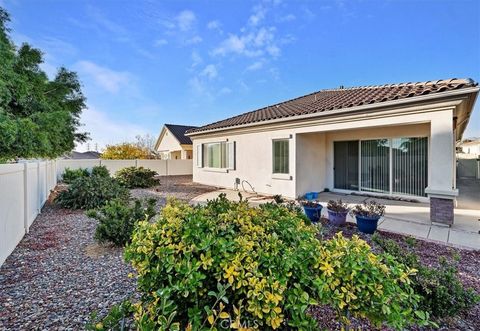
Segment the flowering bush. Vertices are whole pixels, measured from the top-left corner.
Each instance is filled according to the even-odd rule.
[[[316,328],[316,323],[306,312],[307,307],[316,302],[309,293],[314,285],[315,266],[318,262],[320,242],[316,239],[317,229],[306,224],[304,216],[283,206],[268,204],[258,208],[250,208],[246,202],[230,202],[223,195],[202,207],[195,207],[172,201],[162,210],[161,215],[155,223],[140,222],[126,251],[126,257],[137,270],[139,289],[142,294],[142,303],[137,306],[136,319],[140,328],[166,329],[172,327],[198,329],[214,327],[218,329],[248,327],[266,330],[290,327]]]

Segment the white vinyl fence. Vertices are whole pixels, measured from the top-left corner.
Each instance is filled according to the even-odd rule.
[[[54,188],[57,182],[57,170],[55,161],[38,161],[13,164],[0,164],[0,266],[28,231],[33,222],[48,198],[50,190]]]
[[[72,169],[86,168],[90,170],[95,166],[101,165],[106,166],[112,176],[115,175],[115,172],[126,167],[132,167],[132,166],[148,168],[155,171],[161,176],[184,175],[192,175],[193,171],[193,161],[192,159],[154,160],[113,160],[91,159],[62,159],[57,161],[57,178],[60,180],[66,167]]]

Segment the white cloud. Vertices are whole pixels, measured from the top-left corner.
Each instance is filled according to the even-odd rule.
[[[193,51],[191,55],[192,63],[192,67],[195,67],[202,63],[203,61],[202,57],[201,57],[197,51]]]
[[[217,30],[221,28],[221,24],[218,20],[214,20],[207,23],[207,28],[211,30]]]
[[[200,75],[208,78],[209,79],[213,79],[217,77],[218,73],[216,66],[212,64],[209,64],[204,68],[200,74]]]
[[[265,19],[266,13],[266,8],[262,5],[258,5],[253,7],[253,13],[250,17],[249,20],[249,24],[253,26],[257,26],[261,21]]]
[[[232,34],[227,38],[221,42],[221,44],[212,51],[212,55],[219,55],[224,56],[230,53],[247,56],[248,57],[258,57],[267,54],[276,57],[280,54],[280,48],[276,45],[275,28],[267,28],[263,27],[253,32],[249,32],[241,35]]]
[[[95,145],[98,145],[99,150],[103,149],[106,145],[119,143],[127,141],[133,141],[136,135],[145,135],[147,132],[144,127],[126,122],[117,121],[113,118],[109,117],[106,113],[98,110],[90,104],[87,109],[82,112],[81,118],[81,122],[85,126],[80,129],[89,132],[91,139],[90,141],[81,145],[77,146],[76,151],[86,151],[89,144],[90,149],[94,149]]]
[[[178,26],[181,31],[187,31],[191,29],[193,25],[196,20],[196,16],[195,16],[194,12],[193,12],[189,10],[185,10],[181,12],[180,12],[178,16],[176,17],[176,21]]]
[[[168,41],[165,39],[158,39],[154,41],[154,46],[160,47],[161,46],[168,44]]]
[[[185,40],[185,44],[190,45],[201,43],[204,40],[199,36],[197,35],[189,39]]]
[[[279,22],[290,22],[296,20],[296,16],[292,14],[288,14],[284,16],[283,16],[278,19]]]
[[[100,66],[90,61],[80,61],[74,65],[80,72],[85,74],[91,77],[94,81],[96,85],[111,93],[117,93],[123,87],[131,85],[131,75],[127,72],[123,72],[115,71],[105,67]]]
[[[263,68],[264,63],[262,62],[264,61],[257,61],[255,62],[249,66],[248,65],[247,70],[251,71],[255,71],[260,69]]]

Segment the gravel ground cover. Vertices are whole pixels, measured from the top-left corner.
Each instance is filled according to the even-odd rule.
[[[96,311],[100,315],[106,314],[110,307],[135,294],[135,281],[127,276],[133,269],[123,261],[123,249],[100,245],[94,242],[93,236],[97,222],[85,216],[84,211],[63,209],[53,204],[47,204],[32,226],[28,233],[0,269],[0,330],[76,330],[83,329],[92,312]],[[157,207],[164,205],[167,196],[173,196],[186,201],[197,195],[216,189],[191,183],[191,176],[176,176],[167,178],[160,178],[160,185],[151,189],[132,190],[132,197],[157,197]]]

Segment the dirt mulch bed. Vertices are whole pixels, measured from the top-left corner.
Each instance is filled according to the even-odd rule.
[[[459,276],[465,287],[472,288],[478,293],[480,293],[480,250],[473,250],[461,249],[434,242],[417,239],[415,241],[415,250],[423,264],[430,266],[434,266],[438,265],[440,257],[444,257],[448,260],[452,260],[454,255],[458,255],[460,259],[460,263],[458,264]],[[439,321],[440,326],[440,330],[480,330],[480,304],[478,304],[469,311],[457,317]],[[326,219],[322,219],[322,239],[331,239],[337,232],[342,231],[343,235],[350,238],[353,234],[357,234],[361,238],[369,243],[374,251],[380,251],[376,244],[372,242],[371,235],[365,234],[358,231],[356,225],[348,223],[343,226],[331,226]],[[341,325],[337,322],[335,312],[329,307],[322,306],[310,308],[310,313],[319,321],[319,325],[322,329],[335,330],[341,330]],[[353,319],[351,329],[372,330],[377,330],[367,320],[359,319]],[[394,240],[400,245],[405,247],[405,240],[408,236],[380,231],[378,231],[381,236],[385,238]],[[411,330],[427,330],[427,328],[415,328]],[[392,330],[389,328],[383,327],[379,330]]]

